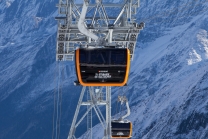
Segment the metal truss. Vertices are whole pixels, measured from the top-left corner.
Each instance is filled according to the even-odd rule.
[[[134,52],[138,35],[140,31],[144,26],[143,22],[139,24],[135,22],[135,17],[140,1],[138,0],[124,0],[120,4],[114,3],[103,3],[102,0],[93,0],[97,2],[86,0],[84,0],[82,4],[77,3],[76,0],[59,0],[59,4],[57,4],[58,9],[59,17],[55,17],[58,23],[57,39],[56,52],[56,61],[73,61],[74,57],[74,53],[75,49],[80,48],[94,47],[99,48],[104,48],[108,47],[113,48],[129,48],[131,56],[131,60],[133,60]]]
[[[110,139],[111,137],[111,87],[106,87],[105,100],[104,98],[103,91],[103,87],[101,87],[98,89],[94,89],[94,87],[88,87],[89,90],[87,91],[85,85],[82,89],[78,103],[73,120],[71,126],[69,134],[67,139],[76,139],[75,134],[76,129],[79,125],[92,110],[94,110],[105,132],[104,131],[104,135],[103,139]],[[87,106],[87,110],[78,121],[78,117],[81,106]],[[99,106],[106,106],[106,118],[104,118],[103,114],[102,114],[100,109]],[[86,100],[84,100],[84,94],[86,97],[87,93],[88,92],[89,92],[90,99]],[[91,135],[87,137],[93,138],[92,137],[92,132]],[[89,131],[91,132],[93,131]]]
[[[59,0],[59,3],[57,4],[59,16],[56,19],[58,23],[57,39],[56,50],[56,61],[74,61],[74,53],[77,48],[113,48],[117,49],[122,48],[128,48],[130,51],[131,60],[133,60],[137,39],[139,33],[143,28],[145,24],[142,22],[139,24],[135,22],[135,16],[138,8],[140,4],[140,0],[124,0],[118,3],[105,3],[100,0],[83,0],[83,3],[79,3],[75,0]],[[90,100],[84,102],[83,98],[86,93],[86,87],[84,86],[82,90],[72,123],[68,137],[68,139],[75,139],[75,133],[76,129],[80,123],[84,120],[86,116],[91,115],[86,119],[92,118],[92,110],[94,110],[101,124],[104,129],[104,135],[103,139],[111,139],[111,87],[106,87],[106,95],[105,99],[97,96],[101,96],[103,87],[100,87],[98,92],[94,91],[94,87],[89,87]],[[78,116],[81,106],[87,106],[87,110],[78,121]],[[106,114],[105,119],[99,108],[100,105],[104,105],[106,108]],[[90,119],[87,125],[92,125]],[[92,139],[92,131],[90,136]]]

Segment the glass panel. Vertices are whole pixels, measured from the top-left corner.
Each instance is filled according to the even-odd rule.
[[[79,63],[82,81],[86,83],[123,83],[124,79],[125,79],[127,64],[127,49],[81,49],[79,50],[80,54],[80,63]]]
[[[130,123],[114,123],[112,122],[111,124],[112,128],[121,128],[130,129]]]
[[[127,63],[127,54],[126,49],[80,49],[80,64],[89,64],[106,65],[126,65]]]

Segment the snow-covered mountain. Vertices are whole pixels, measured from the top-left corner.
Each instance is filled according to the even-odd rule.
[[[141,0],[141,5],[138,11],[137,18],[137,22],[144,21],[146,26],[139,37],[134,60],[131,65],[131,71],[126,94],[127,94],[131,107],[131,115],[127,118],[133,122],[133,139],[208,139],[208,64],[208,0],[178,0],[174,1],[168,0]],[[54,94],[57,90],[58,76],[58,70],[62,70],[61,84],[62,88],[62,107],[60,127],[60,138],[67,138],[67,137],[81,87],[75,87],[72,83],[75,77],[73,62],[68,62],[60,63],[55,62],[55,53],[56,35],[57,27],[54,18],[57,14],[57,9],[55,5],[59,0],[35,0],[31,1],[25,0],[0,0],[0,139],[45,139],[52,138],[53,122]],[[95,139],[99,138],[103,132],[98,124],[93,130]],[[115,96],[119,93],[119,89],[113,88]]]
[[[128,97],[131,103],[131,115],[127,118],[133,122],[133,138],[138,139],[208,139],[208,111],[207,107],[208,80],[208,12],[208,1],[163,1],[157,0],[155,1],[141,1],[141,6],[139,10],[137,20],[141,21],[145,20],[146,28],[141,32],[135,58],[132,64],[130,78],[128,84]],[[98,125],[93,129],[95,137],[93,138],[98,138],[102,136],[102,129],[100,125]]]
[[[1,0],[0,3],[0,139],[45,139],[52,138],[54,99],[54,92],[57,92],[57,81],[59,66],[59,64],[55,62],[55,56],[57,23],[54,18],[57,14],[57,9],[55,6],[59,1],[37,0],[32,1],[24,0],[17,0],[11,1]],[[73,114],[69,111],[74,109],[76,105],[70,101],[72,95],[76,96],[79,91],[79,87],[75,88],[72,83],[75,77],[74,72],[73,62],[69,63],[62,63],[60,68],[64,70],[64,79],[62,83],[63,97],[63,107],[62,111],[66,111],[62,117],[63,121],[62,126],[62,136],[66,139],[69,130],[70,120]]]

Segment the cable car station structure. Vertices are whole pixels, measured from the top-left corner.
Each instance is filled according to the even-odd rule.
[[[75,134],[76,129],[85,118],[88,117],[88,125],[92,125],[92,109],[95,112],[103,128],[104,135],[103,139],[118,138],[130,138],[132,133],[132,126],[131,122],[125,119],[131,113],[128,105],[128,101],[124,96],[120,97],[119,101],[126,103],[127,109],[127,114],[119,119],[113,120],[111,118],[111,86],[122,86],[127,85],[128,76],[130,67],[130,62],[134,57],[134,53],[139,32],[143,29],[144,23],[142,22],[138,24],[135,20],[135,16],[141,0],[123,0],[122,2],[116,3],[103,2],[102,0],[85,0],[81,3],[79,3],[75,0],[59,0],[59,3],[57,4],[59,16],[56,18],[58,25],[56,51],[56,61],[75,61],[75,66],[77,77],[77,81],[74,82],[75,85],[81,85],[83,86],[78,103],[67,139],[76,139]],[[78,119],[81,106],[87,107],[87,111]],[[99,106],[105,106],[106,111],[105,116],[102,113]],[[89,138],[92,138],[92,131],[89,130]],[[84,96],[88,96],[88,99],[86,100]]]

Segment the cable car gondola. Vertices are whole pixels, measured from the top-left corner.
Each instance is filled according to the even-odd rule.
[[[87,48],[81,48],[76,50],[75,55],[76,74],[77,74],[78,81],[81,85],[86,86],[123,86],[127,83],[130,66],[130,53],[128,49],[118,48],[120,49],[106,48],[91,48],[93,49]]]
[[[111,137],[114,138],[131,138],[132,136],[132,123],[130,121],[124,120],[126,121],[122,120],[122,121],[117,120],[113,120],[112,122],[111,120]]]

